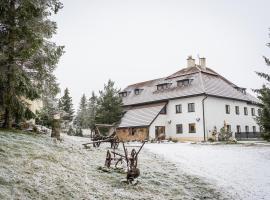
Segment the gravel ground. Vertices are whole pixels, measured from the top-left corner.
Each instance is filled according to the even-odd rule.
[[[128,185],[121,180],[125,179],[125,174],[115,170],[104,172],[100,169],[104,164],[106,151],[109,148],[102,144],[100,148],[84,149],[81,144],[90,139],[65,136],[61,143],[55,141],[47,136],[20,134],[21,133],[0,132],[0,199],[107,199],[178,199],[231,199],[231,196],[226,192],[206,182],[197,176],[189,174],[179,169],[176,165],[166,161],[162,158],[144,149],[142,151],[139,156],[139,167],[141,171],[141,175],[138,179],[139,183],[136,185]]]

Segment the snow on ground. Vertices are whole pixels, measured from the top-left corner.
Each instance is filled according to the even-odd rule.
[[[231,199],[231,196],[225,191],[218,190],[212,185],[194,175],[182,172],[173,164],[164,160],[160,157],[143,149],[139,156],[139,167],[142,175],[138,178],[139,183],[135,186],[124,183],[121,180],[125,179],[126,174],[118,170],[110,170],[105,172],[100,168],[104,166],[106,152],[109,148],[104,143],[98,148],[83,149],[82,144],[90,140],[87,138],[64,136],[61,143],[51,138],[47,135],[29,135],[25,134],[0,131],[0,199],[84,199],[88,200],[97,199],[106,200],[111,199],[118,200],[122,199],[129,200],[143,199],[152,200],[163,200],[168,199],[175,200],[179,200],[183,199],[188,200],[192,199],[196,200],[203,199]],[[120,144],[119,152],[122,149]]]
[[[170,161],[176,164],[178,168],[188,173],[199,176],[230,193],[234,199],[248,199],[253,200],[266,199],[270,199],[270,146],[246,145],[239,144],[235,145],[212,145],[184,143],[177,143],[175,144],[147,144],[145,148],[154,153],[162,156],[165,160]]]

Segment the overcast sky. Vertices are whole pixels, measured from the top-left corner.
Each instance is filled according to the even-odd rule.
[[[104,83],[111,79],[116,82],[117,87],[123,88],[130,84],[162,77],[169,75],[186,66],[187,56],[191,55],[197,59],[198,55],[206,58],[207,67],[211,68],[239,86],[249,88],[256,88],[261,86],[263,81],[255,75],[254,71],[270,71],[263,62],[262,55],[270,56],[270,49],[266,47],[266,43],[270,41],[269,37],[270,17],[270,0],[264,0],[156,0],[75,0],[63,0],[64,7],[54,19],[58,25],[58,33],[53,39],[58,45],[65,45],[65,52],[60,61],[56,72],[62,91],[67,86],[70,90],[76,108],[83,92],[89,97],[93,89],[96,93],[103,88]]]

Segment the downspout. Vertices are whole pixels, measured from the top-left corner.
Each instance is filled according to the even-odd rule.
[[[204,141],[206,141],[206,137],[205,122],[205,101],[208,97],[206,94],[202,101],[203,116],[203,125],[204,137]]]

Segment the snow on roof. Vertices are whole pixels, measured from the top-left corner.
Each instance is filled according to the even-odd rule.
[[[123,91],[130,91],[129,95],[123,98],[123,102],[125,106],[132,105],[150,103],[150,102],[165,101],[175,98],[179,98],[197,95],[209,95],[223,98],[227,98],[244,101],[252,103],[260,103],[258,99],[251,95],[237,90],[237,86],[222,76],[217,73],[213,70],[209,68],[204,69],[197,65],[193,67],[188,67],[183,69],[167,77],[152,80],[134,84],[127,86]],[[177,81],[184,79],[192,79],[191,85],[183,86],[177,86]],[[157,85],[158,85],[163,83],[172,83],[169,88],[165,89],[161,91],[157,90]],[[143,89],[139,95],[134,94],[134,89]]]
[[[142,127],[149,126],[156,117],[160,112],[165,105],[165,103],[160,103],[162,104],[158,104],[139,107],[127,111],[122,118],[118,128],[131,127]]]

